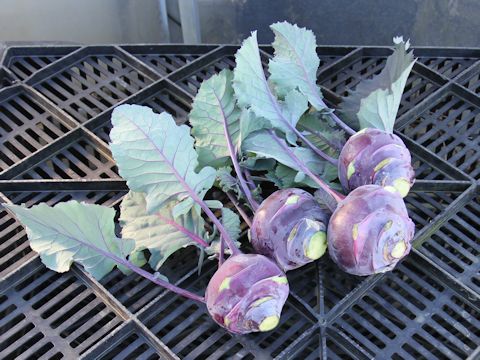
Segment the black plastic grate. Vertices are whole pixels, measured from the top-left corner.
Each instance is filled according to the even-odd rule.
[[[0,137],[2,140],[2,147],[0,151],[0,171],[5,170],[31,154],[46,146],[66,133],[71,129],[71,125],[60,120],[35,99],[35,97],[25,89],[21,87],[17,87],[11,91],[4,91],[5,97],[0,100]]]
[[[428,271],[415,264],[414,260],[410,257],[392,273],[387,275],[381,284],[369,291],[350,309],[343,314],[338,322],[332,324],[333,329],[346,335],[363,347],[370,356],[398,359],[464,359],[476,349],[480,340],[480,314],[475,305],[462,298],[430,275]]]
[[[77,49],[79,47],[65,46],[55,46],[53,47],[11,47],[6,52],[3,61],[4,66],[10,70],[18,80],[25,80],[39,70]]]
[[[402,102],[397,131],[412,152],[417,181],[406,201],[411,216],[417,225],[416,246],[409,258],[393,273],[358,278],[341,272],[328,257],[288,274],[291,292],[278,327],[270,333],[235,336],[218,327],[209,317],[204,307],[169,293],[134,274],[125,275],[116,269],[98,283],[78,267],[63,275],[46,270],[28,244],[24,228],[9,214],[0,208],[0,358],[164,359],[176,356],[187,359],[326,359],[446,359],[474,358],[479,355],[480,287],[478,260],[480,212],[477,185],[469,176],[478,178],[478,147],[480,50],[426,48],[415,51],[419,59],[409,80]],[[6,88],[0,90],[0,133],[3,142],[0,151],[0,202],[26,203],[28,207],[43,201],[52,204],[73,199],[117,207],[126,190],[125,182],[120,179],[108,148],[111,110],[120,103],[146,104],[158,112],[169,111],[179,123],[187,122],[192,100],[202,81],[222,69],[234,67],[235,46],[131,45],[122,46],[11,48],[6,51],[0,70],[0,80]],[[337,104],[339,96],[363,79],[381,71],[390,50],[383,48],[318,47],[321,60],[318,76],[328,101]],[[171,257],[162,270],[173,283],[201,294],[216,266],[214,261],[205,260],[200,276],[197,267],[198,249],[190,246]],[[271,47],[261,46],[264,70],[272,53]]]
[[[115,54],[98,54],[84,56],[77,60],[67,68],[63,68],[47,78],[35,84],[34,87],[59,107],[64,110],[80,122],[84,122],[106,110],[152,83],[152,79],[135,68],[119,56]]]
[[[3,359],[13,359],[18,357],[42,359],[67,357],[76,358],[107,335],[111,331],[121,324],[122,320],[111,310],[80,280],[73,273],[59,274],[48,270],[37,261],[36,266],[32,266],[31,273],[3,291],[1,298],[1,328],[0,349]]]
[[[476,292],[480,294],[480,264],[479,260],[480,254],[480,229],[478,225],[480,222],[480,198],[477,197],[471,201],[425,242],[420,249],[420,251],[450,274],[469,287]]]
[[[480,172],[480,120],[480,107],[469,102],[452,92],[447,92],[445,95],[432,102],[430,108],[420,114],[418,118],[405,126],[402,130],[403,133],[459,168],[473,177],[479,178]]]

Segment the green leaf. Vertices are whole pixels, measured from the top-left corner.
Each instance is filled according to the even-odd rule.
[[[267,128],[271,128],[270,122],[264,118],[258,117],[252,111],[248,109],[243,108],[240,118],[240,135],[239,140],[236,147],[240,150],[242,141],[248,137],[248,135],[258,130]]]
[[[329,119],[325,117],[325,115],[320,112],[316,111],[317,112],[304,114],[300,119],[298,125],[299,129],[305,131],[307,139],[311,142],[318,148],[331,156],[338,157],[341,150],[346,141],[345,138],[345,133],[343,130],[336,128],[335,124],[330,124]]]
[[[146,203],[145,194],[131,191],[123,198],[120,208],[120,222],[122,226],[122,237],[134,239],[136,246],[133,254],[141,252],[145,249],[149,250],[151,254],[149,261],[150,266],[157,271],[168,257],[180,249],[192,245],[200,247],[197,242],[193,241],[187,233],[180,230],[183,228],[203,239],[205,232],[204,228],[205,224],[203,218],[196,213],[193,209],[187,214],[175,219],[172,217],[171,212],[173,203],[163,208],[157,214],[149,215],[146,210]]]
[[[228,208],[223,207],[225,208],[222,208],[222,223],[223,225],[226,229],[229,235],[233,241],[238,240],[239,237],[241,232],[240,225],[241,224],[239,216],[233,211]]]
[[[205,200],[205,204],[211,209],[219,209],[223,208],[223,203],[217,200]]]
[[[194,172],[198,164],[198,156],[193,147],[193,139],[190,135],[190,128],[185,125],[177,126],[172,116],[166,113],[156,114],[148,107],[133,105],[122,105],[114,109],[112,116],[113,129],[110,134],[112,142],[110,146],[121,176],[127,180],[127,184],[131,190],[146,193],[147,211],[150,215],[171,202],[177,203],[183,200],[187,201],[182,209],[177,211],[177,215],[186,213],[193,205],[192,196],[198,196],[201,200],[214,183],[216,172],[212,167],[203,167],[199,173]]]
[[[257,171],[267,171],[273,169],[276,163],[274,159],[262,157],[263,156],[249,156],[248,158],[244,159],[241,163],[242,166],[250,170]]]
[[[229,235],[234,242],[237,247],[240,247],[240,242],[238,241],[241,231],[240,224],[241,224],[239,216],[234,212],[228,208],[223,207],[222,210],[222,218],[221,220],[223,225],[227,231]],[[210,255],[214,254],[218,254],[220,251],[220,237],[211,242],[211,246],[206,249],[206,253]],[[226,253],[231,253],[226,245],[225,250]]]
[[[386,64],[381,73],[371,79],[364,80],[357,85],[356,89],[345,98],[342,105],[342,112],[345,116],[348,124],[355,128],[377,128],[389,132],[393,132],[394,124],[400,103],[402,94],[411,70],[415,62],[412,51],[408,52],[409,42],[404,42],[402,37],[394,38],[395,47],[393,54],[388,57]]]
[[[114,230],[114,219],[115,213],[114,209],[98,205],[82,203],[72,200],[51,207],[43,203],[28,208],[16,205],[4,205],[7,209],[11,210],[26,227],[26,231],[33,250],[40,254],[41,260],[48,268],[58,272],[65,272],[69,270],[73,262],[80,263],[95,279],[100,279],[110,272],[118,263],[102,254],[111,254],[119,258],[124,259],[131,254],[136,245],[133,240],[121,239],[116,236]]]
[[[199,160],[200,166],[210,165],[216,167],[220,167],[230,164],[231,160],[227,142],[227,131],[233,145],[239,141],[240,131],[240,110],[236,107],[233,89],[231,84],[233,77],[232,71],[225,69],[218,74],[214,75],[207,80],[203,81],[195,98],[192,105],[192,109],[189,115],[189,119],[192,126],[192,134],[196,140],[196,147],[199,154]]]
[[[292,90],[297,88],[307,97],[309,102],[318,110],[325,108],[320,89],[316,83],[316,74],[319,66],[320,60],[316,52],[316,38],[312,31],[284,22],[279,22],[270,26],[275,35],[275,39],[272,45],[274,49],[274,57],[269,63],[270,80],[275,84],[275,88],[282,97]]]
[[[252,152],[261,157],[274,159],[279,162],[297,171],[297,172],[302,171],[296,162],[292,160],[292,159],[272,137],[268,131],[260,130],[250,135],[243,143],[243,152]],[[326,162],[315,154],[312,150],[301,147],[291,147],[291,149],[297,158],[305,164],[314,174],[322,174]]]
[[[236,66],[234,72],[234,80],[233,85],[238,102],[241,107],[249,108],[254,112],[256,116],[267,119],[274,128],[278,129],[284,133],[288,141],[293,144],[296,142],[296,136],[294,130],[299,118],[301,107],[306,101],[300,102],[292,109],[293,97],[297,102],[301,94],[295,91],[290,96],[291,101],[284,102],[280,102],[273,93],[265,76],[260,57],[256,32],[255,30],[250,37],[245,40],[235,56],[236,60]]]

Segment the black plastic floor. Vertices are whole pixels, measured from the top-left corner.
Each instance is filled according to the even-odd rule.
[[[406,199],[411,216],[417,225],[416,250],[393,272],[364,278],[350,276],[340,271],[326,256],[317,263],[288,274],[292,290],[279,326],[272,332],[242,336],[233,336],[215,325],[202,306],[169,293],[136,275],[125,276],[116,270],[99,283],[78,267],[63,275],[46,269],[28,245],[24,228],[0,207],[0,359],[162,359],[179,357],[189,359],[419,359],[480,359],[480,198],[478,188],[480,175],[480,49],[445,49],[419,48],[414,52],[419,59],[410,77],[403,98],[396,130],[413,153],[417,177],[413,192]],[[170,111],[180,123],[186,121],[192,99],[202,81],[221,69],[234,67],[235,46],[138,46],[48,47],[17,47],[6,50],[0,71],[0,202],[32,204],[43,202],[52,204],[72,198],[112,206],[118,205],[126,189],[108,149],[109,119],[113,107],[122,103],[146,104],[158,111]],[[317,76],[328,101],[332,103],[361,80],[381,71],[390,50],[383,48],[318,47],[322,62]],[[197,274],[194,250],[186,249],[166,263],[165,272],[171,281],[193,290],[202,291],[215,268],[216,263],[206,262],[201,275]],[[264,47],[262,56],[267,64],[272,49]]]

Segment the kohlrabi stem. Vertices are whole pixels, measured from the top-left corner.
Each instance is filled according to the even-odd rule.
[[[195,294],[189,291],[176,286],[168,282],[156,277],[152,274],[133,264],[129,261],[116,255],[102,249],[88,242],[85,242],[75,238],[74,240],[91,249],[95,251],[103,256],[111,259],[117,263],[144,277],[152,282],[180,295],[193,300],[204,303],[205,301],[204,297]]]
[[[223,125],[224,133],[226,139],[227,145],[234,168],[241,187],[243,192],[247,199],[253,211],[257,209],[259,205],[253,197],[249,187],[248,187],[244,177],[243,178],[243,173],[238,162],[237,153],[234,146],[232,142],[231,136],[229,132],[227,121],[227,116],[225,115],[221,100],[214,91],[214,94],[219,104],[219,108],[222,114],[223,122],[222,120]]]
[[[293,129],[293,130],[298,137],[313,151],[319,156],[323,158],[325,160],[336,166],[338,165],[338,161],[339,160],[335,159],[319,149],[304,136],[298,129],[294,128]]]
[[[220,240],[219,258],[219,262],[218,265],[219,267],[223,264],[224,260],[224,254],[225,248],[224,244],[225,244],[223,237],[221,235]]]
[[[343,200],[345,196],[337,192],[329,187],[321,178],[316,175],[291,151],[290,147],[285,144],[275,133],[273,130],[268,130],[273,139],[279,144],[288,156],[298,165],[302,172],[308,176],[319,185],[321,189],[329,195],[334,198],[337,203]]]
[[[250,228],[252,223],[250,218],[249,217],[241,207],[237,200],[236,199],[230,192],[226,192],[226,194],[229,199],[235,207],[242,218]]]
[[[245,168],[244,167],[243,172],[244,173],[247,183],[247,184],[252,191],[256,189],[256,187],[252,177],[249,170]]]
[[[160,214],[157,214],[157,218],[158,217],[164,222],[174,227],[178,230],[186,235],[194,241],[201,246],[206,247],[210,246],[209,245],[206,241],[196,234],[190,231],[175,221],[164,216]]]
[[[346,131],[346,133],[350,135],[350,136],[356,133],[356,132],[340,119],[333,111],[333,108],[332,110],[329,114],[333,121],[345,131]]]
[[[205,203],[204,201],[200,199],[196,193],[192,191],[190,195],[195,202],[200,206],[205,213],[210,219],[217,228],[221,235],[224,239],[231,251],[233,256],[234,255],[242,253],[236,246],[230,237],[221,223],[211,210]]]

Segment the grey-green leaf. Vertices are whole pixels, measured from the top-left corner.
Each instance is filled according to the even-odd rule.
[[[210,165],[216,167],[226,166],[231,163],[230,154],[227,141],[227,135],[234,146],[239,141],[240,129],[240,110],[236,107],[232,83],[233,75],[232,71],[226,69],[217,74],[213,75],[207,80],[203,81],[195,98],[192,105],[192,109],[189,115],[189,119],[192,126],[192,134],[196,140],[196,147],[199,154],[199,160],[200,166]]]
[[[221,220],[223,225],[231,238],[235,243],[237,247],[240,247],[240,242],[238,241],[241,231],[240,224],[241,224],[239,216],[234,212],[228,208],[223,207],[222,210],[222,218]],[[220,239],[218,238],[211,242],[211,246],[206,249],[206,253],[210,255],[212,254],[216,254],[220,252]],[[226,247],[224,252],[230,253],[229,249]]]
[[[265,76],[261,61],[257,40],[256,30],[250,37],[245,40],[235,56],[236,60],[236,66],[234,72],[234,80],[233,85],[238,102],[240,106],[249,108],[254,112],[257,117],[262,117],[268,120],[274,128],[278,129],[283,132],[290,143],[295,143],[296,137],[294,129],[299,119],[293,115],[298,115],[298,109],[291,109],[285,102],[280,102],[272,91]]]
[[[240,150],[242,141],[248,137],[248,135],[255,131],[267,128],[271,128],[269,121],[264,118],[258,117],[249,109],[243,108],[240,118],[240,133],[239,140],[236,147]]]
[[[404,42],[402,37],[394,38],[395,46],[393,54],[388,57],[384,68],[379,75],[363,81],[343,100],[342,109],[348,124],[354,128],[377,128],[389,132],[393,132],[394,124],[400,103],[402,94],[411,70],[415,62],[412,51],[408,52],[409,42]]]
[[[270,80],[274,83],[276,89],[280,95],[285,95],[293,89],[297,88],[307,97],[309,102],[317,109],[322,109],[326,107],[322,99],[322,95],[319,88],[316,83],[316,76],[320,61],[316,51],[316,38],[312,31],[284,22],[278,22],[270,26],[275,35],[275,39],[272,45],[274,49],[274,57],[269,63]]]
[[[136,245],[134,254],[142,251],[147,248],[151,254],[149,261],[150,266],[157,271],[169,256],[182,248],[192,245],[199,246],[182,228],[203,239],[205,234],[203,218],[192,208],[190,212],[175,219],[171,216],[172,204],[163,208],[158,212],[150,216],[146,210],[146,203],[145,194],[131,191],[123,198],[120,208],[120,222],[122,226],[122,237],[134,239]]]
[[[346,141],[345,138],[345,132],[331,124],[327,116],[317,111],[316,112],[304,114],[300,119],[298,126],[300,130],[305,132],[306,138],[317,147],[331,156],[338,157],[341,150]]]
[[[10,209],[25,226],[30,244],[33,250],[40,254],[41,260],[48,268],[58,272],[65,272],[69,270],[73,262],[80,263],[95,279],[100,279],[109,273],[118,263],[103,254],[108,253],[125,260],[135,247],[134,240],[121,239],[116,236],[114,230],[114,219],[115,213],[114,209],[98,205],[82,203],[72,200],[51,207],[43,203],[28,208],[16,205],[3,205]]]
[[[133,105],[122,105],[114,109],[112,116],[113,129],[110,134],[112,142],[110,146],[121,176],[127,180],[127,184],[131,190],[146,193],[147,213],[152,214],[170,202],[178,203],[183,200],[188,202],[187,206],[177,213],[184,214],[193,205],[192,196],[198,196],[201,200],[214,183],[216,172],[213,167],[203,167],[198,173],[194,172],[198,164],[198,156],[193,146],[193,139],[190,135],[190,128],[185,125],[177,126],[171,115],[166,113],[156,114],[148,107]]]
[[[264,130],[260,130],[250,135],[243,143],[242,147],[244,152],[252,152],[260,157],[271,158],[297,171],[298,172],[303,170],[285,153],[282,148],[272,137],[268,131]],[[291,147],[291,149],[297,158],[301,160],[314,174],[322,174],[326,162],[315,154],[312,150],[301,147]]]

